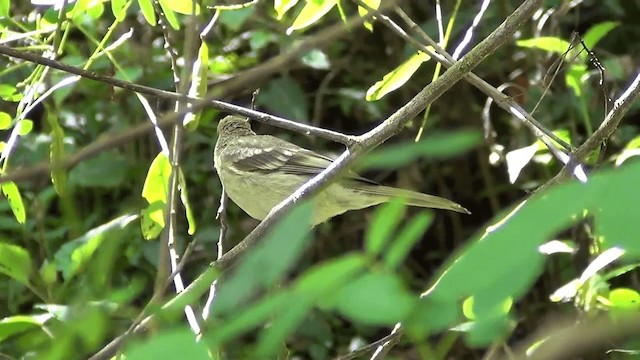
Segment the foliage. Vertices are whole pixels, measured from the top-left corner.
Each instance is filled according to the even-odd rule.
[[[306,226],[312,202],[298,204],[229,269],[211,267],[221,232],[227,252],[257,224],[233,204],[226,207],[227,230],[216,219],[222,189],[212,168],[219,109],[195,110],[192,105],[160,97],[155,99],[24,60],[2,56],[0,72],[0,179],[33,168],[39,173],[0,183],[0,358],[74,359],[90,357],[126,331],[128,339],[120,350],[126,359],[171,358],[334,358],[380,339],[401,322],[403,339],[389,351],[397,358],[468,358],[515,344],[534,354],[549,338],[536,331],[543,316],[560,313],[579,322],[603,315],[615,322],[637,315],[640,299],[636,279],[640,256],[637,235],[640,135],[634,106],[606,144],[581,161],[590,169],[587,183],[572,182],[529,193],[549,181],[563,166],[548,147],[511,115],[495,109],[466,82],[454,86],[392,140],[359,159],[355,168],[378,182],[451,197],[473,211],[472,216],[407,208],[401,198],[373,209],[347,213],[309,232]],[[315,126],[358,135],[378,125],[442,72],[432,57],[401,40],[374,11],[386,3],[380,1],[290,0],[232,2],[157,0],[66,1],[32,1],[0,0],[0,47],[29,52],[113,78],[201,98],[244,76],[252,76],[248,87],[224,93],[224,100],[248,106],[256,88],[256,110]],[[621,93],[636,70],[638,4],[631,2],[550,2],[540,9],[548,21],[538,18],[521,27],[517,37],[473,71],[514,99],[559,138],[577,147],[594,133],[612,104],[604,99]],[[453,54],[472,23],[470,48],[496,28],[521,1],[491,1],[487,9],[442,0],[443,23],[426,4],[399,4],[416,25]],[[332,26],[339,26],[367,16],[359,25],[329,43],[303,47],[303,53],[258,77],[256,70]],[[332,144],[253,123],[253,128],[320,151],[336,152]],[[179,280],[164,290],[171,272],[166,243],[173,243],[181,259],[180,278],[190,285],[184,293]],[[602,339],[603,347],[637,351],[638,338]],[[178,127],[156,127],[163,115],[184,109]],[[155,318],[147,333],[128,333],[129,328],[150,314]],[[185,304],[196,313],[202,336],[195,337],[192,322],[185,321]],[[212,280],[217,278],[214,302],[201,309]],[[136,131],[143,122],[153,124],[151,132]],[[390,16],[409,31],[400,16]],[[113,141],[123,134],[133,134],[124,141]]]

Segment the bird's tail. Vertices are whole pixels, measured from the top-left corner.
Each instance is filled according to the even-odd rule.
[[[421,207],[441,209],[454,211],[467,214],[471,214],[468,210],[459,204],[447,199],[441,197],[430,195],[408,190],[377,185],[359,187],[359,190],[370,195],[383,197],[387,201],[397,197],[404,198],[407,205]]]

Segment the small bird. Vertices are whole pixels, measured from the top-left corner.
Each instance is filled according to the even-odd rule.
[[[258,135],[252,131],[248,119],[233,114],[221,120],[217,127],[218,137],[214,152],[214,164],[224,188],[230,199],[252,217],[258,220],[263,220],[273,208],[306,182],[329,166],[333,159],[275,137],[267,135]],[[443,209],[469,214],[468,210],[455,202],[439,197],[402,189],[384,186],[350,172],[346,177],[329,185],[314,197],[314,210],[310,221],[312,227],[347,211],[365,208],[387,202],[397,197],[402,197],[408,205],[421,207]]]

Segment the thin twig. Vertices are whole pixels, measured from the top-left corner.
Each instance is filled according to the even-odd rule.
[[[391,333],[380,339],[364,346],[345,355],[335,358],[335,360],[350,360],[355,359],[370,352],[375,351],[379,346],[383,346],[385,343],[399,341],[401,335],[401,331],[397,331]]]

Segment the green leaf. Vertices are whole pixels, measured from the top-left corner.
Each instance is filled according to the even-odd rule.
[[[282,20],[283,17],[286,13],[290,9],[297,4],[298,0],[275,0],[274,3],[274,10],[276,11],[277,15],[277,20]]]
[[[78,238],[68,242],[61,246],[54,256],[56,265],[62,273],[64,279],[68,281],[90,262],[96,252],[104,242],[113,236],[119,236],[119,232],[139,217],[136,215],[123,215],[111,221],[90,230],[85,234]]]
[[[10,4],[10,0],[0,0],[0,18],[4,18],[9,17]]]
[[[385,266],[389,269],[396,269],[406,257],[415,243],[419,240],[433,220],[433,216],[426,212],[421,212],[412,218],[412,219],[402,230],[395,240],[391,244],[388,250],[384,255],[384,260]]]
[[[208,47],[205,41],[203,39],[198,52],[198,56],[193,66],[191,81],[191,85],[188,94],[191,97],[201,97],[205,95],[207,90],[207,77],[209,60],[208,53]],[[200,109],[197,113],[186,113],[184,120],[184,125],[187,130],[192,131],[197,129],[202,112]]]
[[[157,227],[153,231],[147,226],[151,223],[154,223],[162,229],[165,224],[165,215],[164,211],[166,206],[167,201],[170,173],[171,175],[171,165],[168,159],[163,153],[159,153],[153,161],[150,167],[146,177],[142,192],[142,197],[146,199],[149,205],[146,209],[142,211],[142,229],[144,237],[148,240],[155,238]]]
[[[570,66],[565,76],[565,81],[568,87],[572,89],[577,97],[582,97],[582,86],[588,78],[587,66],[583,64],[575,64]]]
[[[482,141],[481,134],[475,131],[465,131],[446,134],[436,134],[429,136],[418,142],[408,142],[382,147],[365,156],[358,164],[358,168],[368,168],[391,169],[397,168],[413,162],[422,157],[435,158],[447,158],[465,152],[476,146]]]
[[[154,26],[155,26],[157,21],[155,11],[154,9],[152,0],[137,0],[142,13],[145,19],[149,25]]]
[[[194,335],[186,328],[182,327],[175,330],[170,330],[162,332],[149,339],[140,340],[131,344],[124,352],[124,358],[128,360],[167,359],[178,359],[180,358],[194,360],[210,360],[205,342],[198,342],[194,340]]]
[[[549,52],[561,54],[565,53],[572,45],[567,41],[556,37],[539,37],[535,38],[520,40],[516,41],[516,45],[521,47],[528,48],[534,48],[542,50]]]
[[[81,163],[71,170],[69,176],[69,181],[73,184],[81,186],[90,187],[116,188],[123,183],[130,168],[129,162],[126,158],[115,151],[104,152],[97,156]]]
[[[51,130],[51,142],[50,149],[51,173],[54,188],[59,195],[63,196],[67,180],[67,174],[62,164],[65,156],[64,141],[64,132],[61,126],[59,125],[57,116],[49,112],[47,117]]]
[[[316,297],[327,297],[323,299],[323,306],[327,307],[331,307],[335,305],[335,289],[339,288],[347,284],[358,274],[366,269],[367,261],[361,253],[351,253],[329,261],[314,266],[301,275],[296,282],[295,291],[299,293],[312,294]]]
[[[330,63],[328,58],[326,54],[322,50],[318,49],[313,49],[308,52],[302,56],[301,61],[306,65],[312,68],[320,70],[326,70],[330,68]]]
[[[310,310],[313,308],[313,303],[309,297],[305,296],[290,296],[286,309],[280,308],[280,313],[261,334],[259,342],[255,352],[258,357],[265,359],[270,358],[270,355],[274,355],[289,335],[295,331],[305,319]]]
[[[0,130],[5,130],[10,128],[12,123],[12,116],[9,114],[5,112],[0,112]]]
[[[124,16],[126,15],[126,12],[121,12],[125,7],[127,3],[127,0],[111,0],[111,8],[113,16],[118,20],[116,21],[120,21],[124,20]]]
[[[609,294],[608,299],[611,307],[615,308],[624,309],[636,309],[640,308],[640,294],[636,291],[632,289],[626,288],[617,288],[612,290]]]
[[[159,3],[163,13],[164,13],[166,19],[174,30],[179,30],[180,28],[180,24],[177,18],[175,13],[168,4],[166,0],[158,0],[158,4]]]
[[[30,330],[42,327],[48,320],[52,318],[52,315],[48,314],[40,314],[36,315],[19,315],[7,317],[0,320],[0,344],[4,340],[12,336],[21,334]]]
[[[404,287],[402,282],[395,274],[385,273],[368,273],[352,281],[348,285],[341,288],[338,292],[337,308],[341,313],[355,321],[365,324],[374,325],[392,325],[406,318],[411,312],[418,301],[417,297],[408,292]]]
[[[582,38],[587,47],[591,50],[596,46],[598,42],[612,30],[619,26],[621,24],[618,22],[610,21],[606,21],[597,24],[589,28]]]
[[[313,24],[319,20],[333,8],[336,4],[337,0],[307,0],[307,2],[302,10],[298,15],[291,26],[285,31],[289,36],[293,31],[303,29]]]
[[[21,195],[17,186],[14,182],[5,182],[0,185],[3,194],[7,199],[9,203],[11,209],[17,222],[21,224],[24,224],[26,220],[26,214],[24,204]]]
[[[32,263],[30,255],[27,250],[16,245],[0,242],[0,272],[24,284],[29,284],[29,279]]]
[[[235,316],[235,312],[256,292],[278,281],[298,259],[306,245],[309,231],[309,221],[313,206],[308,202],[303,202],[286,215],[243,259],[236,269],[220,287],[215,306],[213,310],[215,314],[226,314]]]
[[[246,21],[253,15],[255,11],[255,7],[247,7],[239,9],[221,11],[219,18],[220,23],[224,25],[234,32],[239,30]]]
[[[23,119],[17,123],[18,131],[19,136],[24,136],[28,134],[32,131],[33,127],[33,120]]]
[[[22,95],[14,86],[7,84],[0,84],[0,98],[6,101],[11,102],[17,102],[21,100],[23,96]],[[0,0],[0,1],[4,1],[5,0]]]
[[[270,81],[257,99],[257,103],[265,107],[273,113],[289,119],[293,119],[300,122],[309,122],[309,116],[308,103],[304,90],[294,79],[287,75],[271,81]]]
[[[406,207],[403,199],[398,198],[377,208],[369,228],[365,244],[365,249],[370,255],[377,256],[382,252],[386,244],[391,240],[392,234],[403,217]]]
[[[196,230],[196,224],[194,215],[188,199],[188,195],[186,181],[183,173],[181,168],[179,171],[179,184],[180,198],[182,203],[185,208],[186,216],[188,224],[188,231],[187,231],[189,235],[193,235]]]
[[[366,101],[375,101],[380,99],[389,93],[399,88],[406,83],[419,68],[421,64],[429,60],[430,56],[422,52],[418,52],[396,68],[384,76],[383,79],[377,82],[368,89],[366,93]]]

